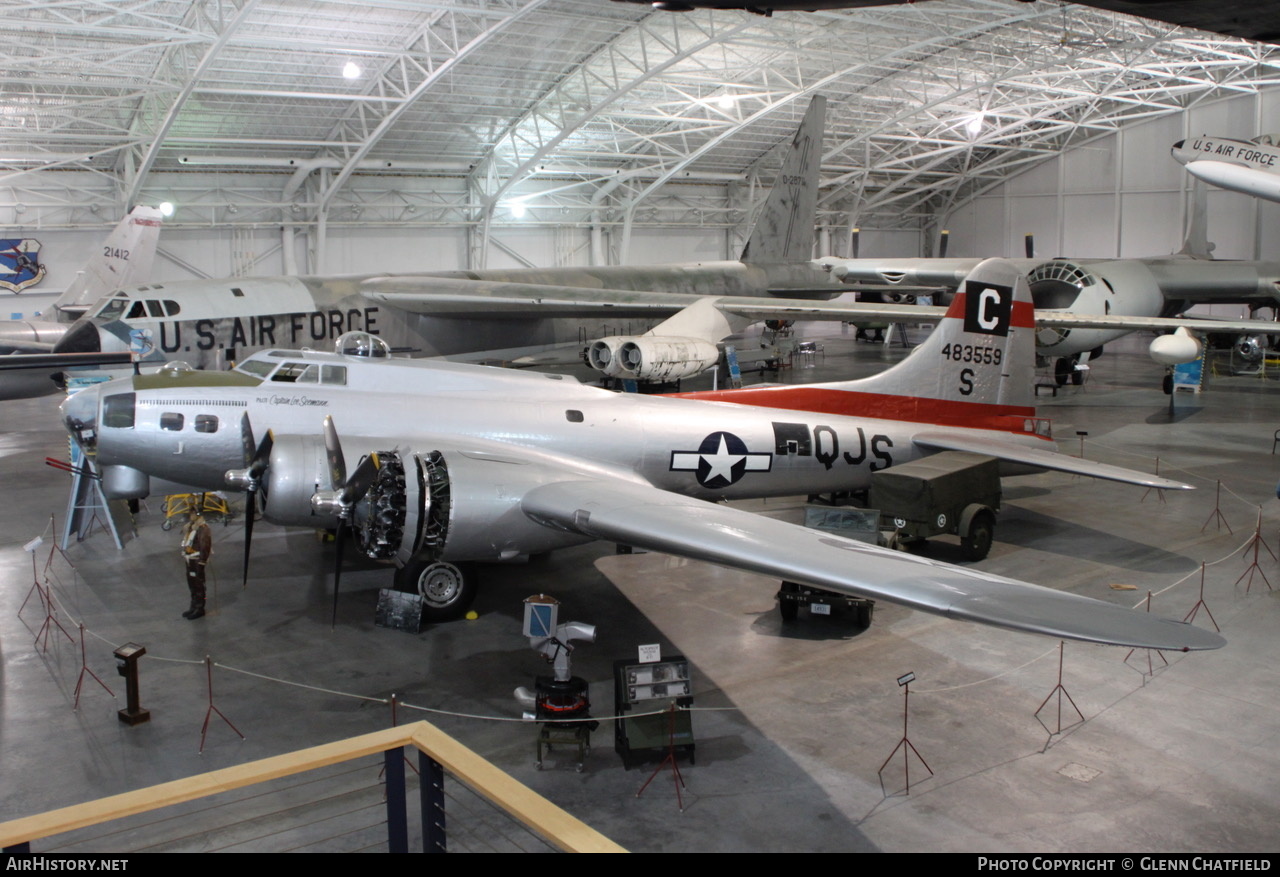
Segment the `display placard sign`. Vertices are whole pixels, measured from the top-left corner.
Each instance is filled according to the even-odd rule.
[[[661,660],[661,649],[660,644],[646,644],[638,646],[638,661],[641,663],[653,663]]]

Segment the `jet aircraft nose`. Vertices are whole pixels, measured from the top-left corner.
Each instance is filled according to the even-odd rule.
[[[76,321],[56,344],[53,349],[53,353],[95,353],[102,352],[102,346],[98,326],[89,319],[82,318]]]
[[[86,453],[92,453],[96,448],[98,424],[99,391],[97,387],[89,387],[78,392],[66,399],[59,408],[64,426],[70,435]]]

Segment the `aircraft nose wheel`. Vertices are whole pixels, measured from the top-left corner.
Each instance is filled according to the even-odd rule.
[[[472,564],[455,564],[439,561],[415,560],[396,572],[396,585],[399,590],[420,594],[422,601],[422,620],[432,622],[451,620],[462,617],[474,599],[477,588],[475,568]]]

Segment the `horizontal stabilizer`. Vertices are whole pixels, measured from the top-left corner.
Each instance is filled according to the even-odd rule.
[[[913,443],[920,448],[930,450],[953,450],[988,455],[1002,460],[1050,470],[1133,484],[1150,488],[1187,490],[1194,489],[1191,485],[1125,468],[1087,460],[1045,449],[1031,448],[994,439],[938,433],[920,433],[913,436]]]
[[[940,615],[1054,637],[1135,648],[1197,650],[1218,648],[1226,643],[1220,635],[1193,626],[1093,599],[881,548],[739,510],[628,482],[583,480],[537,486],[523,497],[521,509],[535,520],[598,538],[732,567],[847,594],[889,601]]]

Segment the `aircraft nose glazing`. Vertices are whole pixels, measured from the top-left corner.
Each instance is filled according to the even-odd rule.
[[[97,388],[87,388],[71,396],[61,404],[60,410],[64,426],[72,437],[87,454],[93,452],[96,447],[97,437],[97,417],[99,394]]]

